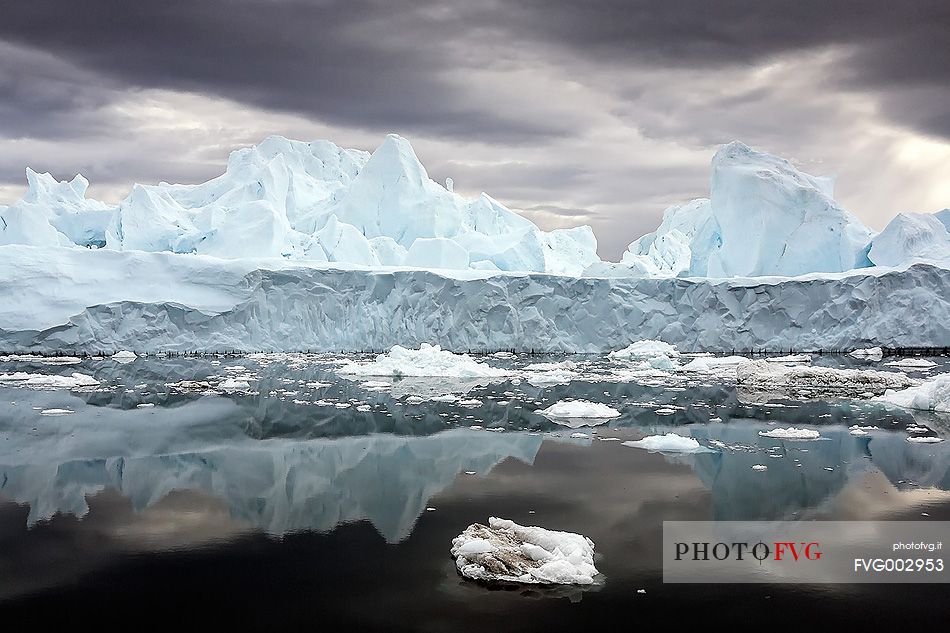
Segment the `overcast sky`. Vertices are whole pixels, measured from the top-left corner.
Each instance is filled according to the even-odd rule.
[[[874,229],[901,211],[935,211],[950,205],[950,3],[946,0],[714,0],[455,0],[444,2],[389,0],[86,0],[6,2],[0,17],[0,204],[23,194],[25,165],[65,179],[80,171],[93,182],[89,195],[117,202],[134,182],[199,182],[222,173],[229,151],[275,133],[305,140],[326,138],[344,146],[373,150],[388,131],[408,137],[434,179],[454,178],[459,193],[486,191],[547,228],[592,224],[604,256],[616,258],[630,240],[655,227],[665,206],[708,194],[708,163],[717,145],[735,139],[788,158],[810,173],[837,176],[836,198]]]

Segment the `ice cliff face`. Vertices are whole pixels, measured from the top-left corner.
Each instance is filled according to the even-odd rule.
[[[0,283],[8,295],[22,299],[0,303],[0,349],[12,351],[175,351],[266,350],[383,351],[397,344],[412,348],[428,342],[456,352],[506,349],[577,352],[603,352],[623,348],[636,340],[655,339],[678,345],[681,350],[840,349],[875,346],[943,346],[950,338],[950,277],[945,269],[921,263],[903,271],[880,270],[785,279],[696,280],[673,278],[598,278],[461,271],[456,276],[425,271],[317,268],[273,260],[225,260],[199,256],[6,246],[0,248]]]

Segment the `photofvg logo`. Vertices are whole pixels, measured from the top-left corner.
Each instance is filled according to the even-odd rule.
[[[944,540],[950,539],[950,522],[835,522],[809,521],[805,522],[664,522],[663,539],[664,582],[679,583],[849,583],[888,582],[892,583],[947,582],[942,555]]]
[[[732,558],[738,561],[753,559],[761,562],[768,560],[782,561],[788,557],[795,561],[803,560],[816,561],[821,559],[821,544],[816,541],[774,541],[768,544],[762,541],[752,544],[745,542],[695,542],[675,542],[675,560],[680,561],[687,557],[694,561],[722,561]]]

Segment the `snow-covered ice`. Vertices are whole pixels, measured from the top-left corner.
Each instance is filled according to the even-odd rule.
[[[462,576],[471,580],[535,584],[561,584],[592,585],[599,573],[594,564],[594,542],[580,534],[548,530],[543,528],[522,526],[509,520],[491,517],[487,526],[477,523],[471,525],[452,541],[451,553]]]
[[[682,436],[672,432],[662,435],[651,435],[635,441],[626,441],[621,444],[625,446],[639,448],[653,452],[686,453],[693,453],[716,452],[711,449],[701,444],[693,438]]]

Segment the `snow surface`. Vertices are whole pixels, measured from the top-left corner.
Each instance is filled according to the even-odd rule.
[[[590,539],[579,534],[549,530],[538,527],[521,526],[509,520],[490,517],[487,526],[477,523],[470,525],[452,541],[451,555],[455,558],[457,568],[463,577],[474,580],[531,584],[561,584],[592,585],[599,573],[594,565],[594,544]]]
[[[467,271],[370,271],[359,269],[318,269],[280,260],[226,260],[196,255],[0,245],[0,287],[16,301],[0,301],[0,349],[18,352],[211,351],[379,351],[434,342],[452,351],[493,352],[502,349],[547,352],[609,352],[629,345],[632,331],[644,339],[660,340],[684,350],[728,351],[754,349],[849,349],[880,344],[892,347],[938,347],[950,340],[950,276],[942,269],[920,263],[903,272],[879,269],[790,279],[687,280],[681,279],[604,279]]]
[[[652,435],[636,441],[626,441],[621,444],[624,446],[640,448],[653,452],[676,453],[697,453],[716,452],[711,449],[702,445],[694,438],[682,436],[671,432],[664,435]]]
[[[919,385],[900,390],[888,390],[882,395],[876,398],[876,401],[883,402],[910,409],[927,410],[950,412],[950,374],[942,374]]]

